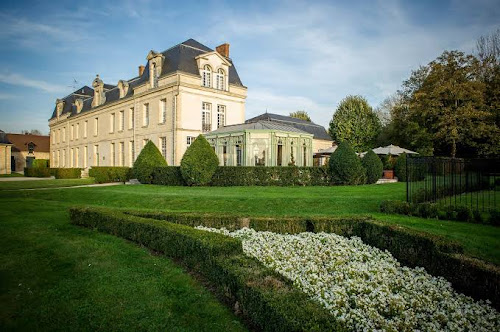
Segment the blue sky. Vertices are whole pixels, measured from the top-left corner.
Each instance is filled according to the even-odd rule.
[[[306,110],[315,122],[326,126],[341,99],[350,94],[364,95],[373,107],[397,90],[413,69],[428,63],[446,50],[457,49],[469,53],[474,51],[476,39],[500,27],[500,6],[497,1],[484,0],[442,1],[261,1],[250,2],[230,1],[208,1],[201,3],[186,1],[92,1],[3,1],[0,5],[0,129],[9,132],[18,132],[24,129],[38,129],[48,134],[47,120],[51,115],[56,98],[65,96],[72,91],[73,78],[81,85],[90,85],[97,73],[107,83],[116,84],[119,79],[129,79],[136,75],[138,65],[144,64],[148,50],[162,51],[189,38],[193,38],[212,48],[225,42],[231,43],[230,54],[248,91],[246,118],[250,118],[265,111],[284,114],[297,110]]]

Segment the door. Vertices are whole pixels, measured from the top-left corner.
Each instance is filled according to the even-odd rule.
[[[36,157],[26,157],[26,166],[27,168],[31,168],[33,166],[33,162],[35,158]]]
[[[16,170],[16,161],[14,156],[11,156],[11,172],[15,172]]]

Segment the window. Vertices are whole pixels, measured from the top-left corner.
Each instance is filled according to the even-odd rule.
[[[191,136],[187,136],[187,146],[189,146],[193,143],[196,138],[196,137]]]
[[[209,103],[203,102],[202,105],[202,132],[207,132],[211,131],[211,104]]]
[[[111,113],[110,116],[110,133],[114,133],[115,129],[115,113]]]
[[[283,164],[283,142],[281,138],[278,140],[277,151],[277,166],[282,166]]]
[[[76,124],[75,139],[77,139],[78,141],[79,137],[79,123]]]
[[[51,131],[51,143],[54,144],[55,142],[55,131]]]
[[[60,166],[60,150],[57,151],[57,157],[56,164],[59,168]]]
[[[160,143],[162,156],[166,159],[167,149],[167,142],[166,137],[160,137]]]
[[[125,166],[125,159],[124,146],[124,142],[120,142],[119,145],[119,166]]]
[[[62,141],[65,142],[65,138],[66,132],[65,127],[63,127],[62,132]]]
[[[50,161],[50,165],[56,165],[57,168],[56,159],[56,155],[55,151],[52,151],[52,160]]]
[[[34,152],[35,144],[33,142],[29,142],[31,143],[28,143],[28,152],[29,154],[33,154]]]
[[[70,140],[73,140],[74,138],[74,125],[71,125],[70,130]]]
[[[134,108],[132,108],[134,107],[130,108],[129,113],[129,129],[133,129],[135,125]]]
[[[216,88],[220,90],[225,90],[225,74],[223,69],[219,69],[216,75]]]
[[[116,158],[115,151],[115,143],[111,143],[111,159],[110,164],[111,166],[115,166],[115,156]]]
[[[225,126],[225,106],[223,105],[217,105],[217,128],[219,128]]]
[[[203,70],[202,73],[202,86],[207,87],[211,87],[211,76],[212,70],[210,66],[209,65],[205,65]]]
[[[94,145],[94,149],[93,162],[93,166],[99,166],[99,145]]]
[[[303,167],[307,166],[307,150],[305,142],[303,145],[303,165],[302,165]]]
[[[155,63],[152,63],[151,68],[151,84],[153,88],[159,87],[158,86],[158,77],[157,68]]]
[[[226,142],[223,146],[223,166],[227,166],[228,162],[227,145],[227,144]]]
[[[164,124],[166,122],[167,110],[167,103],[166,99],[162,99],[160,102],[160,106],[159,113],[160,113],[159,115],[160,123]]]
[[[242,149],[241,145],[237,145],[235,146],[236,152],[236,165],[238,166],[242,166],[242,157],[243,157],[242,153]]]
[[[88,146],[84,146],[84,150],[83,163],[83,167],[86,168],[87,168],[88,154]]]
[[[133,140],[129,142],[129,154],[130,158],[129,165],[131,167],[133,167],[133,164],[135,160],[135,151],[134,142]]]
[[[66,165],[65,160],[66,162],[66,155],[65,151],[67,150],[62,150],[62,167],[65,167]]]
[[[143,126],[145,127],[149,125],[149,104],[147,103],[143,105]]]
[[[87,138],[88,132],[88,121],[85,121],[84,124],[84,132],[83,137],[86,138]]]
[[[75,167],[77,167],[78,169],[79,165],[79,149],[78,146],[75,150]]]
[[[94,121],[94,136],[97,136],[98,134],[98,118],[95,118]]]
[[[61,129],[58,129],[57,132],[57,142],[60,143],[61,141]]]
[[[69,163],[71,168],[75,167],[74,166],[74,150],[72,147],[70,150],[70,163]]]
[[[124,111],[120,111],[119,114],[119,131],[123,131],[124,129],[124,120],[125,122],[124,115]]]

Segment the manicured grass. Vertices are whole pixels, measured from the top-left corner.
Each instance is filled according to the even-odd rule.
[[[18,173],[12,173],[10,174],[0,174],[0,178],[11,177],[22,177],[25,175]]]
[[[145,249],[119,238],[69,224],[68,204],[58,201],[52,201],[51,195],[45,199],[29,198],[29,194],[14,194],[3,192],[0,199],[0,234],[2,241],[0,248],[0,330],[43,331],[136,331],[140,330],[175,331],[242,331],[247,330],[230,311],[216,300],[206,289],[169,259],[151,253]]]
[[[0,182],[0,191],[4,190],[27,189],[48,188],[63,187],[67,187],[83,185],[94,184],[95,182],[93,178],[86,178],[84,179],[58,179],[38,180],[28,181],[30,180],[16,181]]]
[[[184,211],[193,211],[211,213],[228,213],[252,216],[317,216],[340,215],[369,215],[386,222],[443,236],[460,242],[468,254],[500,265],[500,228],[484,225],[384,214],[379,212],[379,204],[384,199],[405,199],[405,183],[396,184],[356,186],[315,187],[171,187],[148,185],[93,188],[81,188],[61,191],[27,192],[9,192],[9,195],[19,195],[36,200],[58,201],[66,206],[77,205],[90,205],[148,210]]]

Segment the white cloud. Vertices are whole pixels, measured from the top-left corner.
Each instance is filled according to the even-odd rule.
[[[28,78],[18,74],[6,73],[0,73],[0,81],[7,84],[20,86],[32,88],[40,90],[45,92],[52,93],[61,93],[68,92],[70,88],[60,85],[52,84],[44,81]]]

